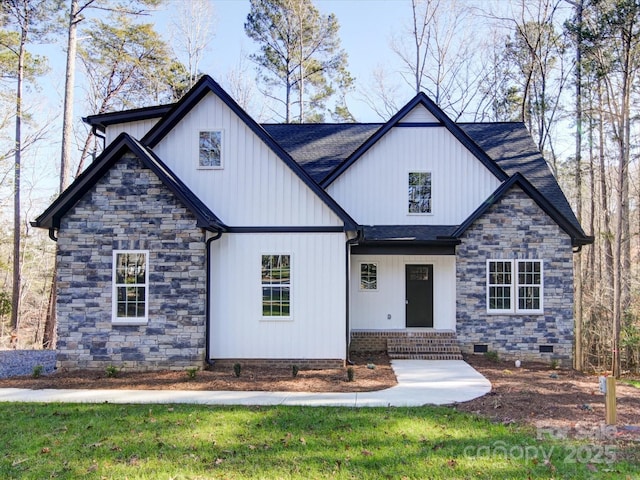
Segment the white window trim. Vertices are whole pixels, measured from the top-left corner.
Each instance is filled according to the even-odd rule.
[[[544,261],[541,259],[488,259],[486,262],[486,303],[487,313],[492,314],[506,314],[510,313],[524,315],[537,315],[544,314]],[[518,279],[518,264],[529,262],[534,262],[539,263],[541,280],[539,287],[540,289],[540,309],[521,309],[518,307],[519,303],[518,291],[520,286]],[[512,266],[512,277],[510,286],[511,292],[511,308],[507,309],[489,309],[490,301],[490,262],[497,262],[510,263]]]
[[[371,262],[363,261],[358,263],[358,281],[359,291],[368,293],[379,292],[379,269],[378,262]],[[376,288],[368,289],[362,288],[362,265],[376,265]]]
[[[406,183],[405,187],[407,190],[407,196],[406,201],[405,208],[407,208],[406,215],[409,216],[434,216],[434,176],[433,171],[427,170],[408,170],[405,177]],[[408,212],[408,205],[409,197],[408,199],[409,175],[412,173],[429,173],[431,176],[431,211],[422,213],[418,212]]]
[[[215,127],[210,128],[199,128],[196,135],[195,142],[196,162],[196,166],[198,170],[220,170],[224,169],[226,142],[225,134],[225,130],[221,128]],[[220,132],[221,141],[220,160],[220,166],[204,166],[200,165],[199,161],[200,155],[200,132]]]
[[[281,252],[277,253],[269,252],[265,252],[260,255],[259,267],[260,271],[258,273],[260,292],[260,299],[259,304],[260,318],[261,322],[292,322],[294,317],[293,286],[294,270],[293,272],[294,260],[294,256],[289,252]],[[261,270],[262,266],[262,256],[274,256],[276,255],[281,256],[289,256],[290,273],[289,290],[289,316],[266,316],[262,314],[263,310],[262,296],[263,292],[262,274]]]
[[[112,324],[117,325],[144,325],[148,323],[149,301],[149,250],[114,250],[112,254]],[[118,285],[116,281],[117,255],[122,254],[141,254],[145,254],[145,311],[144,317],[117,317],[117,289]]]

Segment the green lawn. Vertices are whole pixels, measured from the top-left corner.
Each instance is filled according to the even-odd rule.
[[[554,441],[537,441],[534,432],[513,426],[495,425],[485,420],[443,407],[357,409],[296,407],[219,407],[181,405],[43,404],[0,403],[0,479],[80,478],[85,479],[166,479],[245,478],[432,479],[625,478],[634,478],[635,467],[624,462],[606,463],[600,446]]]

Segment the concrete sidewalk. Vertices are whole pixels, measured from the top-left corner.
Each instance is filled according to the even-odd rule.
[[[0,402],[58,402],[91,403],[163,404],[176,403],[218,405],[289,405],[318,406],[377,407],[393,406],[398,407],[419,406],[427,404],[442,405],[463,402],[482,396],[491,390],[490,382],[464,361],[393,360],[391,363],[398,380],[398,385],[388,389],[374,392],[348,393],[261,392],[207,391],[162,390],[66,390],[50,389],[36,390],[7,388],[0,390]]]

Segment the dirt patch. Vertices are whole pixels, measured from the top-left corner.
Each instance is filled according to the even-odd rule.
[[[529,425],[536,430],[537,435],[558,438],[578,438],[593,443],[613,443],[625,450],[625,456],[640,462],[640,389],[618,382],[616,389],[617,405],[617,427],[606,427],[604,394],[600,393],[598,376],[585,374],[569,369],[551,369],[548,364],[523,362],[520,368],[516,368],[513,362],[493,362],[481,356],[471,355],[465,360],[492,382],[492,391],[485,396],[454,406],[457,410],[478,414],[504,424],[516,423]]]
[[[307,392],[359,392],[374,391],[389,388],[398,384],[387,355],[352,356],[354,377],[352,382],[348,381],[347,368],[312,370],[300,370],[294,379],[292,368],[273,368],[243,367],[238,378],[232,368],[222,368],[214,366],[210,369],[197,371],[193,379],[189,377],[186,370],[174,371],[137,372],[119,371],[115,377],[108,377],[105,371],[90,371],[86,370],[60,371],[34,379],[31,375],[0,379],[0,388],[57,389],[132,389],[173,390],[280,391]]]

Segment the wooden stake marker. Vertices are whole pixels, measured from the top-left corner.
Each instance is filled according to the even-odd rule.
[[[608,425],[615,425],[617,421],[616,408],[616,382],[614,377],[610,376],[608,377],[600,377],[600,389],[605,395],[605,423]]]

